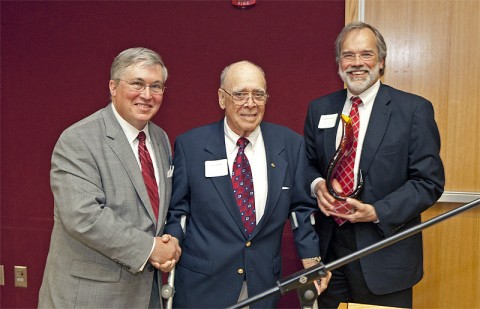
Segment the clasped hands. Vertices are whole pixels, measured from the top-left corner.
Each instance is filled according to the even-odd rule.
[[[164,272],[170,272],[174,268],[176,263],[179,259],[182,251],[179,245],[178,239],[168,234],[165,234],[160,237],[155,237],[155,246],[149,258],[151,265],[160,270]]]
[[[325,216],[335,216],[347,220],[352,223],[361,222],[375,222],[378,218],[375,209],[372,205],[363,203],[357,199],[351,198],[347,198],[346,202],[352,206],[355,212],[350,214],[344,214],[338,213],[334,210],[337,206],[338,201],[330,194],[327,188],[325,180],[320,180],[315,186],[315,191],[317,198],[318,207]],[[332,183],[332,184],[336,192],[343,192],[341,186],[335,178]]]

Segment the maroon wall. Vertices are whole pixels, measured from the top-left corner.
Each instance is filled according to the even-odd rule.
[[[114,56],[127,47],[143,46],[154,49],[162,55],[170,72],[163,106],[154,120],[168,132],[172,142],[178,134],[191,128],[218,120],[222,115],[216,100],[220,72],[228,64],[239,60],[248,59],[262,66],[266,72],[271,98],[267,106],[266,120],[287,125],[301,134],[308,101],[343,86],[336,74],[333,43],[344,22],[344,1],[274,1],[260,0],[252,10],[237,10],[226,1],[89,1],[1,2],[1,147],[0,264],[5,266],[5,286],[0,286],[0,308],[35,308],[47,253],[53,221],[53,203],[49,183],[50,155],[57,138],[63,129],[107,104],[109,69]],[[293,248],[291,234],[287,226],[285,233],[284,260],[284,276],[301,268]],[[13,265],[24,265],[28,267],[29,288],[14,288]],[[281,308],[298,307],[298,300],[294,292],[282,297]]]

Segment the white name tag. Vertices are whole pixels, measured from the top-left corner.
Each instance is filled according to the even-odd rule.
[[[222,160],[209,161],[205,161],[205,177],[216,177],[228,175],[228,166],[227,159],[220,159]]]
[[[322,129],[329,128],[333,128],[335,125],[338,115],[339,114],[331,114],[329,115],[322,115],[319,122],[318,127],[318,128]]]

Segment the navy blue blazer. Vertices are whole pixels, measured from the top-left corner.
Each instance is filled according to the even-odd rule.
[[[284,226],[291,212],[295,212],[299,225],[293,233],[299,255],[304,258],[319,256],[319,241],[315,230],[310,221],[310,216],[317,208],[314,201],[309,195],[309,185],[307,181],[307,165],[304,140],[300,135],[285,127],[263,122],[261,128],[265,146],[267,160],[268,190],[265,213],[249,238],[245,235],[238,207],[235,200],[230,176],[205,177],[205,162],[226,159],[224,120],[192,130],[179,136],[175,143],[174,159],[173,192],[165,232],[177,237],[181,241],[182,255],[176,269],[174,307],[179,308],[215,308],[224,308],[237,302],[243,282],[247,280],[249,297],[276,286],[276,282],[281,276],[281,245]],[[274,308],[278,299],[278,295],[255,303],[249,308]],[[180,219],[184,214],[188,219],[185,237],[181,230]]]
[[[438,129],[434,119],[434,111],[431,103],[422,97],[401,91],[382,84],[375,99],[363,145],[360,164],[364,177],[364,188],[358,199],[375,207],[380,223],[354,223],[357,247],[361,249],[421,222],[420,214],[436,202],[443,192],[444,182],[444,174],[443,165],[439,155],[440,147],[440,139]],[[362,270],[369,289],[376,294],[385,294],[411,287],[423,277],[422,234],[418,234],[360,259]],[[325,179],[329,162],[336,150],[335,142],[339,120],[338,116],[335,127],[324,129],[317,128],[322,115],[341,114],[348,92],[344,89],[317,99],[310,103],[304,129],[309,165],[309,182],[320,176]],[[323,257],[326,253],[334,226],[334,220],[321,214],[318,227],[321,240],[321,251]]]

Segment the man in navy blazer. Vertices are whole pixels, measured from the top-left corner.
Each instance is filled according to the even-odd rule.
[[[318,228],[321,241],[321,254],[327,262],[332,261],[420,223],[421,213],[434,204],[443,192],[444,180],[443,166],[439,155],[440,139],[432,104],[424,98],[381,84],[380,79],[385,69],[386,45],[382,36],[374,27],[357,21],[344,27],[336,42],[336,59],[339,66],[339,74],[348,88],[319,98],[310,103],[304,130],[306,143],[312,194],[316,196],[321,213]],[[417,234],[334,271],[328,288],[319,298],[319,308],[337,308],[340,302],[353,302],[400,307],[412,307],[412,288],[423,276],[422,235]],[[336,201],[326,187],[326,177],[329,163],[334,155],[342,133],[339,114],[348,114],[352,106],[350,97],[359,97],[362,101],[359,107],[360,123],[354,179],[358,179],[358,171],[362,169],[364,188],[358,197],[346,199],[353,209],[355,213],[343,214],[335,212]],[[341,188],[335,178],[332,186],[339,192],[348,191],[353,188]],[[341,218],[348,221],[338,226],[333,217]]]
[[[218,91],[219,105],[225,112],[225,118],[218,122],[192,130],[179,136],[175,141],[173,188],[165,232],[179,239],[183,253],[176,267],[174,308],[224,308],[276,286],[276,282],[281,276],[281,243],[285,223],[289,216],[293,217],[292,221],[293,233],[298,252],[306,268],[319,262],[319,240],[312,222],[312,213],[316,210],[315,201],[309,195],[309,185],[306,178],[307,166],[304,141],[302,137],[288,128],[262,121],[268,97],[264,72],[259,66],[247,61],[241,61],[226,67],[221,76],[221,85]],[[246,137],[249,142],[244,151],[250,163],[254,185],[256,225],[250,235],[245,231],[240,211],[233,193],[232,178],[233,163],[238,150],[236,143],[240,137]],[[252,304],[249,308],[274,308],[278,300],[278,295]],[[183,216],[187,221],[185,235],[180,224]],[[323,278],[318,291],[326,287],[327,280]]]

